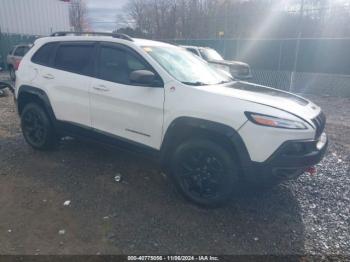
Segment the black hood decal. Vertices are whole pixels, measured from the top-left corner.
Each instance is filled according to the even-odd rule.
[[[302,98],[292,94],[274,89],[272,88],[262,86],[246,83],[240,82],[236,82],[232,84],[227,87],[246,91],[250,92],[263,94],[271,96],[278,98],[283,98],[291,100],[302,106],[306,106],[309,102],[306,100]]]

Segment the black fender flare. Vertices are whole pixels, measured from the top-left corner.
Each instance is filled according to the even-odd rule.
[[[161,148],[161,154],[162,162],[167,160],[166,159],[167,152],[172,141],[176,140],[177,134],[187,128],[191,129],[202,130],[206,132],[212,133],[225,138],[230,144],[235,151],[242,167],[243,168],[251,166],[251,159],[249,153],[243,140],[237,131],[233,128],[227,125],[220,123],[208,120],[198,118],[190,117],[179,117],[172,121],[165,133]]]
[[[17,97],[17,108],[19,115],[21,111],[21,96],[26,95],[24,94],[29,94],[32,96],[34,96],[41,101],[41,102],[53,123],[56,123],[56,118],[49,99],[45,91],[41,89],[31,86],[27,85],[23,85],[19,87]]]

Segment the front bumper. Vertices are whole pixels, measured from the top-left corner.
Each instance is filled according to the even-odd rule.
[[[288,141],[282,144],[276,152],[266,161],[262,163],[252,162],[251,166],[246,169],[246,179],[253,182],[260,182],[272,180],[275,182],[296,178],[302,174],[307,167],[314,166],[322,160],[327,150],[328,144],[328,138],[324,132],[319,139],[315,140]]]

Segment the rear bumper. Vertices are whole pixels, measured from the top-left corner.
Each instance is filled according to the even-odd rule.
[[[255,162],[251,162],[251,166],[245,168],[246,179],[253,182],[260,182],[272,180],[277,182],[290,179],[296,178],[302,174],[307,167],[313,166],[320,162],[323,158],[327,150],[328,144],[328,139],[324,133],[319,139],[315,140],[288,141],[282,144],[268,160],[261,163]]]

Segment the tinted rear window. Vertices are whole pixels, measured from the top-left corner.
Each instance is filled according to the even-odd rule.
[[[93,69],[93,62],[92,58],[94,50],[94,46],[85,44],[65,44],[58,47],[54,64],[55,68],[70,72],[86,75],[92,75]]]
[[[50,58],[53,56],[55,48],[57,44],[58,43],[48,43],[43,46],[36,52],[32,58],[32,62],[39,64],[48,66],[50,63]]]

